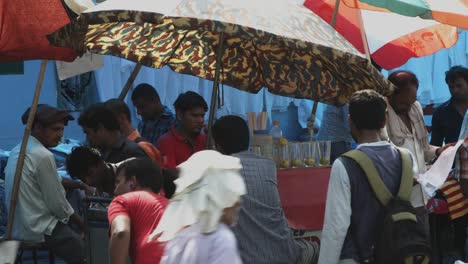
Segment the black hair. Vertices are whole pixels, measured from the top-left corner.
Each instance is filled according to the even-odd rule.
[[[455,67],[451,67],[445,74],[446,74],[446,78],[445,79],[446,83],[450,85],[450,83],[454,82],[456,79],[461,78],[463,78],[468,84],[468,68],[466,68],[462,66],[453,66]]]
[[[383,96],[373,90],[363,90],[354,93],[351,97],[349,103],[349,111],[350,117],[353,123],[357,129],[362,130],[364,129],[369,130],[376,130],[381,129],[384,124],[386,115],[386,111],[387,105]]]
[[[120,126],[117,118],[113,112],[107,108],[104,103],[98,103],[93,105],[92,105],[86,109],[81,114],[78,120],[79,125],[85,128],[90,128],[97,131],[100,126],[108,130],[112,131],[116,131],[120,130]]]
[[[203,108],[205,112],[208,110],[208,106],[204,98],[197,93],[190,91],[188,91],[188,92],[180,94],[174,103],[174,107],[176,111],[181,110],[179,111],[185,112],[199,107]]]
[[[138,85],[137,85],[133,91],[131,97],[132,102],[141,98],[146,100],[149,101],[160,101],[160,97],[154,87],[147,83],[142,83]]]
[[[415,85],[417,89],[419,86],[419,82],[415,74],[409,71],[400,70],[394,72],[389,75],[388,80],[396,86],[396,88],[394,92],[394,96],[395,95],[399,94],[402,90],[403,89],[409,85]]]
[[[105,106],[111,111],[113,112],[115,116],[125,115],[129,122],[130,121],[131,123],[131,115],[130,110],[127,104],[121,100],[117,99],[111,99],[105,102]]]
[[[249,129],[247,123],[240,117],[232,115],[222,117],[216,121],[212,128],[214,142],[221,147],[223,154],[229,155],[243,151],[247,150],[249,146],[250,135],[249,134]]]
[[[176,186],[174,182],[178,177],[179,175],[179,170],[178,170],[174,168],[164,168],[166,169],[162,169],[162,171],[164,179],[163,185],[165,196],[165,197],[169,199],[173,196],[174,192],[175,194]]]
[[[68,175],[74,179],[78,179],[83,180],[82,176],[88,173],[89,169],[96,166],[101,162],[103,162],[103,158],[101,156],[100,152],[96,149],[88,147],[83,146],[79,146],[73,148],[71,153],[67,156],[65,164]]]
[[[147,158],[137,158],[126,161],[119,166],[117,170],[117,175],[124,174],[127,180],[134,175],[139,185],[144,188],[149,188],[155,193],[159,193],[162,187],[168,186],[168,190],[164,189],[167,197],[172,195],[175,190],[175,186],[173,182],[177,176],[173,171],[162,171],[159,166],[154,163],[151,159]]]

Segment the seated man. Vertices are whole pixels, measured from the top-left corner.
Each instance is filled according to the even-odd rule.
[[[131,263],[140,264],[159,263],[163,253],[165,243],[159,242],[155,240],[149,242],[148,239],[150,234],[156,229],[168,203],[168,199],[158,194],[162,187],[164,179],[159,167],[146,158],[138,158],[127,161],[118,168],[115,191],[115,195],[119,195],[111,203],[108,210],[108,217],[110,225],[110,263],[117,264],[123,264],[127,263],[127,256],[130,256]]]
[[[240,212],[237,226],[233,230],[239,243],[239,249],[243,263],[265,264],[284,263],[316,263],[318,255],[319,247],[318,242],[311,242],[303,240],[294,240],[292,232],[287,223],[281,204],[277,186],[276,167],[272,160],[258,156],[248,151],[249,143],[249,130],[245,121],[238,116],[224,116],[213,125],[213,136],[217,150],[224,154],[240,158],[242,165],[241,174],[245,181],[247,192],[242,199],[242,207]]]
[[[138,144],[126,138],[120,131],[120,126],[116,116],[102,102],[88,107],[80,116],[78,122],[82,128],[87,137],[88,142],[90,146],[99,149],[105,162],[116,163],[134,157],[148,157],[145,153],[138,145]]]
[[[130,110],[127,105],[127,104],[120,100],[116,99],[112,99],[105,102],[106,106],[114,113],[118,120],[121,128],[121,133],[125,136],[130,140],[138,144],[144,151],[149,158],[153,160],[159,167],[162,163],[161,156],[159,150],[152,144],[145,139],[141,137],[140,133],[133,127],[131,123]]]
[[[55,254],[69,263],[84,264],[84,244],[80,236],[67,225],[71,221],[83,230],[83,221],[76,215],[65,197],[65,191],[59,179],[54,156],[48,149],[57,146],[63,135],[64,128],[68,121],[75,119],[66,111],[57,109],[48,105],[39,105],[36,114],[26,150],[26,156],[22,170],[12,235],[13,239],[34,242],[40,242],[45,241],[47,245]],[[15,175],[21,144],[11,150],[5,171],[6,201],[11,200]],[[29,114],[29,109],[22,115],[22,122],[26,124]],[[10,204],[8,201],[7,207],[10,211]]]
[[[137,110],[137,114],[141,116],[142,120],[138,125],[138,129],[143,137],[155,146],[160,137],[169,131],[170,129],[176,122],[174,115],[168,108],[161,103],[159,95],[153,86],[146,83],[141,83],[135,87],[131,96],[132,101]]]
[[[157,146],[163,156],[164,166],[170,168],[174,168],[181,163],[187,160],[190,156],[196,152],[206,149],[206,136],[202,132],[204,124],[204,117],[208,107],[204,99],[197,93],[189,91],[178,96],[174,104],[177,116],[177,125],[171,128],[171,130],[162,136],[158,141]]]

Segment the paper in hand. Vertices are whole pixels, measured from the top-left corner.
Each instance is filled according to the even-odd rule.
[[[417,180],[420,183],[423,190],[429,197],[434,197],[435,193],[445,182],[451,170],[458,148],[463,144],[464,140],[459,140],[455,146],[448,147],[439,157],[429,170],[419,176]]]

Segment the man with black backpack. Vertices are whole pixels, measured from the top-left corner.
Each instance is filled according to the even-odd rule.
[[[319,264],[352,263],[398,264],[403,263],[428,263],[430,254],[429,237],[409,201],[413,184],[413,176],[417,168],[411,156],[407,151],[397,148],[385,141],[380,141],[379,131],[385,126],[386,102],[382,96],[375,91],[366,90],[354,93],[349,102],[350,125],[352,136],[359,145],[357,150],[347,152],[334,162],[329,184]]]

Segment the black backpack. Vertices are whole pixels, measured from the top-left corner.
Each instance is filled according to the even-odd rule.
[[[385,208],[383,223],[381,225],[381,232],[378,236],[373,249],[373,259],[365,263],[384,264],[428,264],[430,260],[431,252],[429,237],[424,225],[417,215],[415,208],[411,205],[410,200],[413,184],[412,160],[408,152],[398,148],[402,162],[402,177],[398,193],[396,199],[385,185],[372,161],[364,152],[357,150],[352,150],[342,155],[349,158],[356,162],[362,168],[377,199]]]

